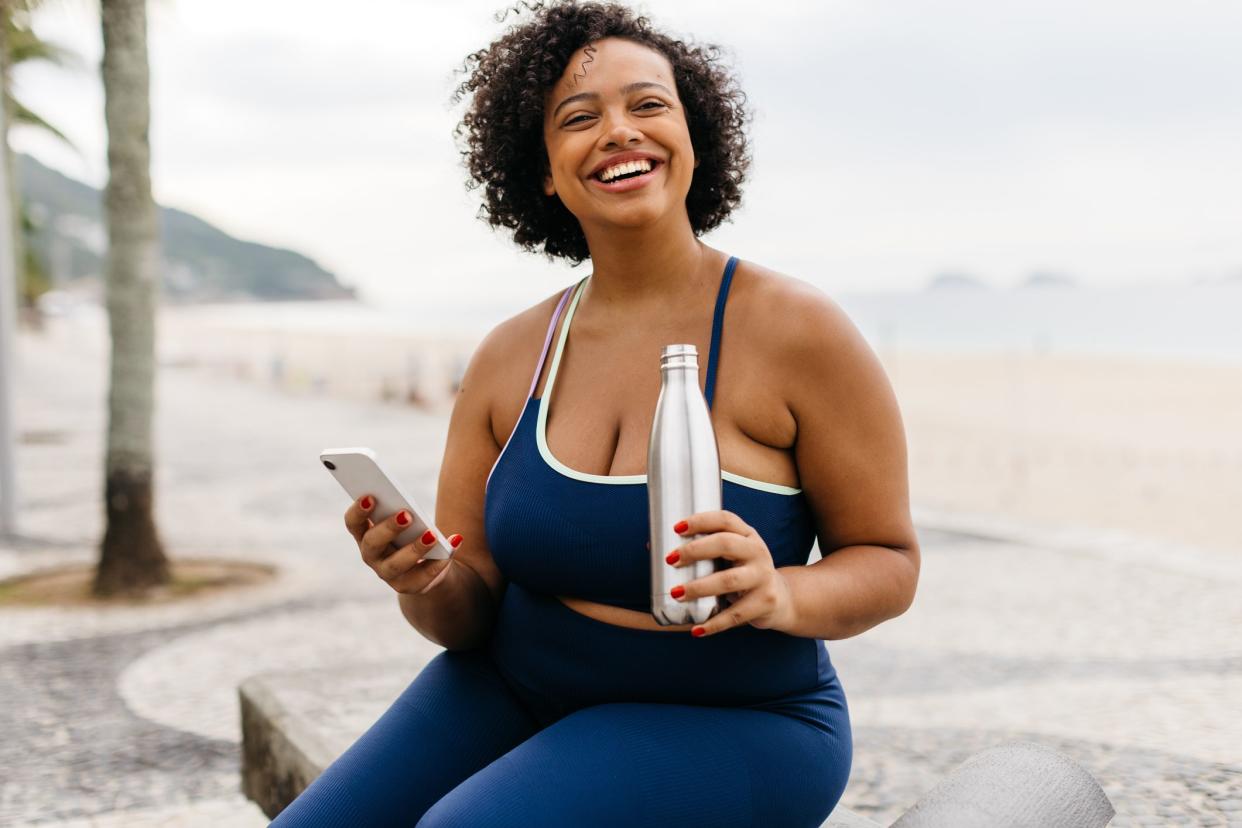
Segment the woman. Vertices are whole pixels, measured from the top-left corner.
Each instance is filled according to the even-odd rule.
[[[421,560],[426,544],[391,548],[406,515],[373,525],[365,496],[345,516],[365,560],[398,594],[404,615],[423,635],[444,647],[374,726],[279,816],[277,825],[818,826],[840,798],[850,771],[852,744],[846,699],[822,640],[850,637],[905,611],[914,596],[920,558],[908,506],[904,436],[893,393],[872,351],[838,307],[811,285],[715,250],[698,239],[736,207],[747,163],[742,94],[713,55],[658,33],[622,6],[562,2],[542,7],[468,62],[473,68],[457,96],[474,95],[460,128],[471,178],[485,188],[487,217],[525,248],[593,265],[591,275],[494,329],[468,365],[453,412],[439,483],[436,524],[459,530],[451,560]],[[681,600],[728,593],[734,603],[701,625],[661,627],[650,614],[645,468],[663,344],[694,342],[718,440],[723,476],[723,510],[684,516],[678,566],[722,556],[732,567],[686,584]],[[806,565],[817,534],[824,559]]]

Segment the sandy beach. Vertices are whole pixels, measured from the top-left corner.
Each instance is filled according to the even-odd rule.
[[[1117,533],[1141,542],[1166,544],[1169,552],[1237,554],[1242,548],[1242,530],[1237,519],[1242,476],[1242,365],[1076,356],[929,354],[886,355],[885,363],[900,402],[908,434],[912,498],[917,507],[1008,518],[1042,529],[1083,529]]]
[[[1228,553],[1242,551],[1242,527],[1236,519],[1242,475],[1242,363],[1016,352],[989,354],[881,348],[877,351],[897,395],[907,433],[912,506],[925,522],[998,522],[1011,531],[1109,533],[1119,541],[1161,546],[1162,554]],[[452,405],[451,392],[479,338],[467,335],[431,340],[411,336],[289,330],[230,323],[225,315],[188,308],[165,309],[160,324],[161,361],[277,386],[295,394],[321,394],[354,399],[410,402],[429,412],[447,414]]]

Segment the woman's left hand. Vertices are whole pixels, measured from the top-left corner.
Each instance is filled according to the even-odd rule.
[[[707,535],[684,543],[668,555],[679,554],[673,566],[680,568],[698,561],[725,558],[732,562],[732,566],[684,584],[684,594],[673,596],[682,602],[709,596],[724,595],[733,602],[692,631],[697,636],[712,634],[747,623],[761,629],[788,627],[788,615],[793,612],[792,599],[787,580],[775,567],[770,551],[758,533],[732,511],[720,510],[697,513],[686,518],[684,529],[679,522],[673,529],[683,536]]]

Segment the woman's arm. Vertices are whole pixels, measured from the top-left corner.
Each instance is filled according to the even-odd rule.
[[[509,392],[514,383],[501,378],[510,367],[513,354],[524,351],[517,339],[522,327],[508,320],[491,331],[476,348],[461,379],[451,414],[438,484],[434,522],[439,528],[463,535],[461,545],[454,551],[451,563],[440,573],[442,580],[428,584],[424,594],[398,594],[400,608],[407,621],[427,639],[449,650],[475,649],[484,645],[492,632],[506,581],[492,558],[485,531],[485,490],[488,476],[501,451],[492,429],[492,411],[495,395]],[[516,401],[522,392],[520,388],[511,394]]]
[[[431,584],[424,595],[400,596],[399,603],[406,620],[428,639],[450,650],[474,649],[484,645],[493,632],[507,581],[492,556],[485,528],[486,489],[489,476],[521,414],[529,392],[527,367],[538,363],[550,323],[564,292],[558,290],[536,305],[497,325],[478,345],[461,379],[450,420],[439,478],[435,515],[436,525],[464,536],[439,584]]]
[[[906,441],[896,397],[877,357],[848,316],[825,294],[805,282],[789,279],[782,317],[780,346],[782,364],[788,367],[787,401],[798,425],[794,451],[802,488],[815,515],[822,560],[808,566],[781,567],[778,571],[788,583],[791,602],[786,622],[777,628],[794,635],[826,639],[849,638],[906,611],[914,599],[920,566],[918,542],[910,514]]]

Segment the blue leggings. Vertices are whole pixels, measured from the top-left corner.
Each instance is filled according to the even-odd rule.
[[[819,826],[839,800],[850,773],[852,742],[845,697],[821,642],[745,627],[697,640],[686,634],[621,628],[581,615],[550,596],[537,595],[509,583],[493,639],[485,650],[443,652],[434,657],[378,721],[276,818],[276,826],[621,826]],[[732,660],[772,649],[801,654],[784,665],[785,678],[816,676],[811,685],[775,699],[768,691],[775,678],[768,664]],[[721,652],[730,654],[728,676],[701,667],[719,660]],[[644,676],[671,652],[682,659]]]

